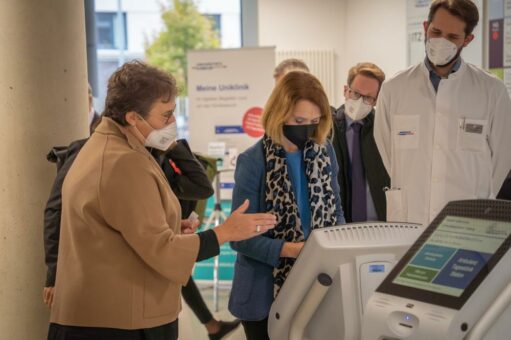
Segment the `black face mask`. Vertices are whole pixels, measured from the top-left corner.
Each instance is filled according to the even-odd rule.
[[[300,149],[303,150],[307,141],[313,136],[319,124],[312,124],[308,125],[283,125],[283,133],[286,138],[294,144]]]

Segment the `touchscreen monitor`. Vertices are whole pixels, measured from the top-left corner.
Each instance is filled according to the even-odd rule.
[[[463,292],[473,280],[485,267],[490,259],[509,236],[511,232],[511,223],[454,216],[446,216],[439,226],[429,237],[419,250],[394,279],[393,283],[457,297],[461,296]]]
[[[466,213],[462,213],[462,209],[451,209],[447,206],[410,249],[376,290],[381,292],[456,309],[460,309],[466,301],[507,251],[511,244],[511,221],[507,218],[502,218],[502,213],[487,214],[487,219],[483,212],[492,210],[480,206],[471,209]],[[504,215],[511,213],[507,210]]]

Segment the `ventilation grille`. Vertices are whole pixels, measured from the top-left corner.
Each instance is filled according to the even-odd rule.
[[[389,308],[389,307],[393,305],[390,303],[389,299],[386,298],[381,296],[378,296],[378,297],[374,299],[374,303],[377,307],[385,309]]]
[[[326,240],[335,244],[349,244],[361,242],[370,242],[379,243],[387,241],[410,240],[410,239],[414,240],[423,229],[420,225],[407,223],[362,223],[360,224],[354,223],[341,226],[322,229],[323,234],[326,236]]]

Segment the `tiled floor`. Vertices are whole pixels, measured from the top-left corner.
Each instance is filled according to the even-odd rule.
[[[179,340],[208,340],[208,336],[205,327],[202,325],[189,308],[183,300],[183,309],[179,317]],[[213,313],[217,319],[230,320],[235,318],[228,312],[227,307],[229,292],[228,290],[219,290],[219,313]],[[213,294],[212,289],[203,288],[201,291],[203,297],[211,311],[214,312],[213,305]],[[241,324],[237,330],[230,335],[224,338],[226,340],[246,340]]]

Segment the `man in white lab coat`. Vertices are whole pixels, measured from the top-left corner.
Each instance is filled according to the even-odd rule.
[[[386,168],[391,178],[391,188],[386,192],[387,204],[387,220],[392,221],[407,221],[428,224],[450,200],[484,198],[494,198],[511,168],[511,101],[504,84],[495,77],[473,65],[465,63],[459,54],[474,38],[472,32],[479,19],[477,7],[469,0],[434,0],[431,6],[428,20],[424,25],[426,36],[426,60],[398,74],[383,85],[378,99],[374,132],[376,142]]]

